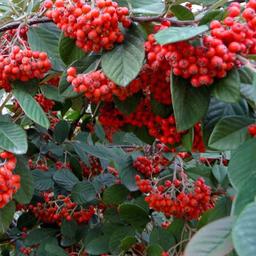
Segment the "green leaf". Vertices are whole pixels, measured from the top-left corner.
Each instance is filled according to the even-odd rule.
[[[172,5],[170,9],[171,11],[177,19],[182,20],[194,20],[194,15],[189,9],[182,5]]]
[[[68,191],[72,191],[73,188],[79,181],[75,175],[69,170],[65,170],[63,169],[56,172],[53,177],[54,181],[61,187],[67,190]]]
[[[252,138],[243,144],[233,153],[229,163],[228,170],[228,174],[231,182],[234,187],[239,190],[240,189],[247,185],[250,180],[256,178],[256,160],[255,156],[256,148],[256,139]]]
[[[200,89],[192,87],[188,82],[188,81],[179,77],[172,76],[171,86],[172,96],[172,100],[177,129],[181,132],[190,128],[195,124],[202,119],[207,112],[210,99],[210,94],[208,88],[200,88]]]
[[[249,256],[256,255],[256,245],[255,241],[256,235],[256,203],[250,203],[244,210],[240,215],[237,220],[235,224],[233,229],[232,236],[234,244],[235,249],[239,256]]]
[[[23,154],[27,152],[28,147],[26,134],[24,130],[20,127],[17,125],[13,123],[5,122],[0,121],[0,148],[6,150],[15,154]]]
[[[10,201],[6,206],[5,204],[4,208],[0,209],[0,234],[4,234],[9,227],[13,219],[13,218],[15,211],[15,203],[12,201]]]
[[[28,246],[33,246],[31,245],[39,244],[48,239],[54,237],[55,233],[56,235],[56,230],[54,229],[45,228],[41,228],[39,229],[35,229],[30,232],[29,233],[25,240],[25,244]]]
[[[215,164],[212,169],[212,172],[217,181],[221,184],[222,184],[222,183],[225,179],[227,175],[227,167],[223,165],[219,165]]]
[[[50,99],[58,102],[62,102],[62,103],[64,102],[64,98],[59,95],[58,87],[57,89],[55,86],[47,85],[42,85],[40,88],[41,91],[44,96],[48,99]]]
[[[155,38],[159,44],[163,45],[176,42],[183,41],[190,39],[203,33],[209,30],[209,28],[207,25],[203,25],[201,26],[193,27],[189,26],[183,27],[172,27],[162,30],[155,35]]]
[[[194,129],[192,128],[190,129],[189,130],[187,134],[186,132],[186,134],[182,136],[182,145],[187,151],[191,151],[193,146],[194,136]]]
[[[137,14],[138,14],[157,15],[162,13],[163,12],[165,7],[164,3],[158,0],[133,0],[128,2],[132,5],[132,13]]]
[[[196,233],[192,238],[188,244],[185,250],[184,256],[224,256],[231,252],[233,248],[231,236],[232,225],[234,221],[232,217],[226,217],[213,222],[205,226]]]
[[[213,20],[222,20],[224,16],[225,12],[221,10],[212,10],[214,11],[207,12],[202,18],[199,23],[199,25],[204,25],[209,23]]]
[[[147,249],[147,255],[150,256],[161,256],[163,251],[163,249],[161,248],[162,247],[156,244],[152,245],[150,245]]]
[[[34,180],[35,189],[39,191],[46,191],[52,189],[53,189],[54,183],[53,179],[52,178],[54,173],[51,171],[43,172],[45,171],[39,170],[33,170],[32,173]]]
[[[109,248],[112,253],[112,255],[117,255],[120,251],[122,243],[122,241],[125,237],[129,236],[130,237],[135,235],[135,230],[131,227],[125,226],[121,226],[112,233],[110,237],[109,244]]]
[[[124,203],[119,206],[119,213],[122,219],[124,220],[133,226],[140,231],[142,231],[145,227],[146,225],[149,221],[148,213],[141,207],[140,206],[129,203]]]
[[[152,110],[155,115],[158,115],[164,118],[166,118],[170,116],[173,111],[172,106],[167,106],[163,104],[162,104],[156,100],[152,97],[150,102],[151,104]]]
[[[45,245],[45,250],[49,256],[49,253],[52,256],[68,256],[67,252],[65,252],[65,250],[58,245],[57,244],[50,243],[48,244]]]
[[[210,147],[215,149],[222,150],[231,150],[235,149],[243,143],[244,141],[250,137],[248,133],[247,127],[255,121],[246,117],[240,116],[227,116],[229,117],[225,117],[218,122],[215,127],[209,139],[208,143]]]
[[[23,212],[19,217],[17,223],[17,227],[22,231],[23,228],[25,227],[29,229],[36,225],[37,221],[37,220],[34,214],[30,212]]]
[[[51,23],[52,24],[41,24],[37,26],[34,26],[29,28],[28,37],[29,46],[30,46],[32,50],[43,51],[47,53],[51,60],[54,69],[58,71],[62,71],[64,66],[64,64],[60,58],[59,53],[58,47],[60,34],[61,33],[60,31],[55,24]]]
[[[88,181],[84,181],[76,184],[74,186],[72,190],[71,195],[72,200],[78,203],[78,204],[82,204],[87,203],[96,199],[96,191],[92,183]]]
[[[118,164],[118,167],[120,179],[122,183],[123,184],[131,191],[137,191],[138,189],[137,185],[136,184],[135,177],[137,173],[137,172],[132,166],[132,160],[130,157],[128,160]]]
[[[104,254],[102,253],[107,253],[109,250],[109,237],[104,235],[97,238],[93,239],[89,242],[89,243],[85,245],[86,252],[90,254],[97,255]]]
[[[162,228],[158,227],[154,227],[150,235],[150,244],[157,244],[161,246],[165,251],[168,251],[174,244],[175,246],[176,241],[174,236],[168,231]]]
[[[198,228],[200,228],[213,221],[226,217],[230,215],[232,202],[229,196],[223,196],[219,198],[218,199],[214,207],[214,208],[211,209],[205,212],[200,219],[197,225]]]
[[[240,99],[240,81],[239,74],[237,70],[238,69],[232,69],[234,70],[230,71],[226,77],[216,81],[212,86],[213,89],[212,94],[214,96],[218,99],[225,102],[230,103],[235,103],[239,101]]]
[[[103,71],[109,79],[110,79],[118,85],[122,86],[126,86],[134,79],[135,79],[142,67],[145,55],[144,48],[144,40],[141,35],[141,33],[138,28],[134,25],[131,29],[128,30],[125,36],[124,42],[122,44],[118,45],[111,51],[104,53],[102,60],[102,67]]]
[[[251,176],[250,181],[249,180],[246,184],[246,186],[241,187],[235,197],[235,199],[232,205],[232,215],[238,216],[248,204],[254,201],[255,201],[256,193],[256,188],[255,183],[256,185],[256,178]]]
[[[125,238],[121,240],[121,246],[120,244],[121,249],[126,251],[127,250],[138,241],[137,240],[135,237],[131,236],[126,236]]]
[[[241,94],[247,101],[253,109],[256,109],[256,86],[249,84],[247,84],[241,83],[240,92]]]
[[[105,204],[110,205],[108,204],[113,204],[117,205],[121,203],[126,199],[129,192],[125,186],[120,184],[116,184],[106,189],[103,194],[103,200]]]
[[[25,163],[26,159],[20,158],[20,156],[17,160],[16,168],[15,168],[14,172],[20,176],[21,180],[21,184],[20,188],[17,192],[14,197],[20,204],[29,204],[33,196],[34,190],[34,182],[32,174]]]
[[[72,67],[70,66],[77,68],[77,71],[79,74],[84,73],[89,73],[89,72],[94,70],[97,68],[100,58],[98,55],[89,55],[84,57],[83,57],[80,59],[71,63],[69,67]],[[79,95],[77,93],[73,91],[72,86],[68,81],[67,83],[67,74],[68,73],[64,72],[63,73],[60,80],[58,88],[59,89],[59,93],[62,97],[69,98],[75,97]]]
[[[59,42],[59,53],[61,58],[66,65],[70,65],[72,62],[77,60],[84,56],[85,54],[82,50],[76,46],[75,41],[74,39],[67,37],[66,38],[62,32],[61,35]]]
[[[50,123],[45,113],[41,107],[31,95],[24,90],[26,89],[18,88],[14,88],[13,93],[19,104],[27,116],[36,123],[47,129],[49,128],[50,124]]]
[[[124,115],[128,115],[135,111],[137,106],[141,99],[141,93],[137,93],[129,97],[123,101],[118,99],[117,97],[114,97],[114,102],[116,106]]]
[[[54,129],[53,134],[54,140],[59,143],[63,143],[68,136],[70,128],[70,126],[68,122],[64,120],[60,120],[62,121],[58,122]]]

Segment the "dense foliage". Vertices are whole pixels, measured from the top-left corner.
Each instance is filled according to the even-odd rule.
[[[0,255],[5,256],[11,255],[66,256],[106,255],[193,256],[256,256],[256,185],[256,61],[256,0],[243,1],[207,0],[179,1],[145,0],[89,0],[3,0],[0,4],[0,91],[1,95],[0,122]]]

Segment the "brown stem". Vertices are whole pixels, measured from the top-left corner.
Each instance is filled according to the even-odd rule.
[[[26,23],[29,25],[31,25],[43,23],[48,23],[52,22],[52,20],[46,17],[42,17],[44,18],[39,18],[35,19],[35,18],[31,19]],[[0,27],[0,33],[6,31],[13,29],[15,29],[19,27],[20,23],[21,22],[11,22],[13,23],[9,23],[9,24],[2,27]]]
[[[131,19],[135,22],[155,22],[170,21],[173,25],[178,26],[182,26],[198,24],[199,20],[195,20],[179,21],[172,17],[171,18],[158,16],[146,17],[148,16],[142,16],[138,17],[132,16]],[[41,17],[43,18],[36,18],[38,19],[33,18],[29,20],[28,20],[27,24],[30,25],[32,25],[44,23],[49,23],[53,22],[52,20],[46,17]],[[13,22],[0,28],[0,33],[3,32],[13,29],[19,28],[20,22]]]

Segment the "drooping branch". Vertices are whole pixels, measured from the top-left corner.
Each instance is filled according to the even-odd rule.
[[[196,20],[192,20],[182,21],[177,20],[174,18],[170,18],[158,16],[141,16],[137,17],[133,16],[130,18],[135,22],[155,22],[170,21],[173,25],[177,26],[181,26],[192,25],[196,24],[200,21]],[[44,23],[50,23],[53,21],[52,20],[46,17],[41,17],[43,18],[33,18],[29,20],[28,20],[27,24],[30,25],[32,25]],[[13,22],[0,28],[0,33],[3,32],[13,29],[19,28],[20,22]]]
[[[45,23],[49,23],[53,21],[52,20],[46,17],[41,17],[43,18],[36,18],[38,19],[33,18],[28,21],[27,24],[30,25]],[[9,23],[9,24],[2,27],[0,27],[0,33],[3,32],[13,29],[15,29],[19,27],[20,23],[21,22],[11,22],[13,23]]]

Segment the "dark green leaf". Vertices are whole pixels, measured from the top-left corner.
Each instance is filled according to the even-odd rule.
[[[169,106],[162,104],[153,98],[151,98],[151,105],[153,113],[162,117],[165,118],[169,117],[172,112],[173,114],[173,110],[171,106]]]
[[[155,35],[155,37],[158,43],[163,45],[171,43],[173,43],[190,39],[203,33],[209,30],[209,27],[206,25],[201,25],[203,26],[193,27],[188,26],[184,27],[172,27],[162,30]]]
[[[4,208],[0,209],[0,234],[4,234],[9,227],[13,219],[15,211],[15,203],[12,201],[11,201],[6,205],[5,204]]]
[[[225,102],[230,103],[235,103],[239,101],[240,99],[240,81],[239,74],[237,70],[238,69],[232,69],[234,70],[230,71],[226,77],[216,81],[212,87],[213,89],[212,94],[218,99]]]
[[[64,98],[59,95],[58,87],[57,89],[55,86],[48,85],[44,85],[40,87],[40,89],[45,97],[52,100],[60,102],[64,102]]]
[[[47,129],[49,128],[50,124],[50,123],[45,113],[41,107],[36,101],[30,94],[26,92],[24,88],[15,88],[13,91],[13,93],[19,104],[27,116],[36,123]]]
[[[68,191],[72,191],[73,188],[79,181],[75,175],[69,170],[65,170],[63,169],[56,172],[53,177],[54,181],[61,187],[67,190]]]
[[[108,205],[111,204],[117,204],[117,205],[121,203],[126,199],[129,192],[125,186],[120,184],[116,184],[106,189],[103,194],[103,199],[104,203]]]
[[[60,58],[58,48],[60,33],[60,31],[55,24],[51,23],[52,24],[41,24],[37,26],[34,26],[29,28],[28,37],[29,46],[30,46],[32,50],[43,51],[47,52],[47,53],[51,60],[54,69],[59,71],[63,71],[64,64]]]
[[[74,61],[84,56],[85,54],[81,49],[76,46],[75,41],[75,40],[68,37],[65,37],[62,32],[59,43],[59,53],[61,58],[66,65],[68,65],[72,63]]]
[[[25,212],[23,213],[22,213],[18,219],[17,223],[17,227],[21,230],[25,227],[29,229],[30,228],[31,228],[36,225],[37,221],[37,220],[33,213],[29,212]]]
[[[111,51],[104,53],[102,60],[102,68],[104,73],[114,82],[118,85],[123,86],[127,86],[138,74],[142,67],[145,55],[144,50],[144,40],[141,36],[141,33],[135,25],[130,29],[128,30],[125,36],[124,42],[122,44],[118,45]]]
[[[20,176],[21,180],[20,184],[20,188],[17,192],[14,197],[20,204],[26,204],[30,203],[31,200],[34,192],[34,182],[33,177],[31,172],[28,168],[25,161],[26,161],[25,157],[24,159],[19,157],[17,160],[16,168],[15,168],[14,172]]]
[[[133,226],[137,229],[141,231],[145,228],[146,225],[149,221],[148,213],[142,208],[136,205],[129,203],[124,203],[119,206],[119,213],[122,219],[124,220]]]
[[[207,12],[200,21],[199,24],[200,25],[204,25],[209,23],[213,20],[222,20],[224,16],[225,12],[221,10],[212,10],[214,11]]]
[[[26,134],[24,130],[20,127],[17,125],[13,123],[5,122],[0,121],[0,148],[16,154],[23,154],[27,152],[28,147]]]
[[[96,199],[96,192],[94,187],[92,183],[88,181],[84,181],[76,184],[74,186],[72,190],[71,195],[72,200],[78,203],[78,204],[82,204],[87,203],[95,199]]]
[[[107,253],[109,250],[109,237],[105,236],[100,236],[100,237],[92,239],[89,243],[85,245],[86,252],[95,255],[99,255],[105,253]]]
[[[170,9],[171,11],[177,19],[182,20],[192,20],[194,19],[194,15],[189,9],[182,5],[172,5]]]
[[[150,256],[161,256],[163,251],[163,249],[161,248],[162,247],[156,244],[152,245],[150,245],[147,249],[147,255]]]
[[[172,76],[171,88],[172,94],[172,100],[177,129],[180,131],[186,130],[192,127],[196,123],[202,119],[207,112],[210,99],[209,89],[205,88],[200,88],[200,89],[192,87],[187,80],[174,76]]]
[[[167,251],[176,243],[175,238],[170,232],[166,230],[159,227],[154,227],[150,235],[150,244],[157,244],[161,246],[165,251]]]
[[[54,129],[53,134],[53,136],[56,142],[61,143],[63,143],[68,136],[70,128],[70,126],[68,122],[64,120],[60,120],[62,121],[58,122]]]
[[[124,115],[128,115],[135,111],[137,106],[141,99],[141,93],[137,93],[129,97],[125,100],[124,101],[120,100],[116,97],[114,97],[114,102],[116,106]]]
[[[246,117],[240,116],[227,116],[229,117],[225,117],[218,122],[215,127],[209,139],[208,143],[210,147],[220,150],[231,150],[235,149],[242,144],[245,140],[249,138],[248,130],[247,129],[248,125],[249,125],[255,121]]]
[[[56,230],[54,229],[45,228],[41,228],[39,229],[35,229],[30,232],[29,233],[25,240],[25,243],[27,246],[31,246],[36,244],[43,243],[41,242],[55,236],[56,232]]]
[[[33,170],[32,173],[34,180],[35,185],[35,189],[39,191],[45,191],[49,190],[53,188],[54,184],[53,178],[52,178],[54,173],[51,171],[45,172],[41,170]]]

